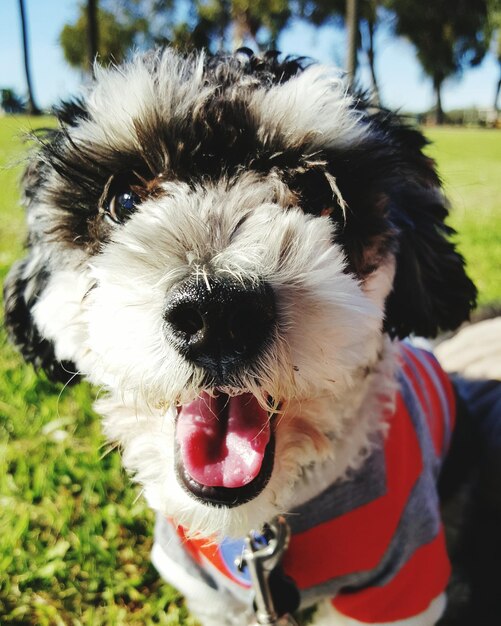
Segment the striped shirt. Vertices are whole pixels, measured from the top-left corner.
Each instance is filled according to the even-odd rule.
[[[432,354],[401,342],[398,387],[395,412],[388,419],[388,434],[364,464],[349,480],[337,481],[321,493],[286,515],[293,534],[283,562],[285,573],[294,580],[300,592],[302,606],[310,606],[329,596],[337,611],[353,619],[370,624],[401,620],[415,616],[427,609],[431,602],[445,590],[450,572],[440,515],[436,484],[442,461],[449,445],[454,422],[455,402],[451,383]],[[187,539],[180,527],[176,529],[162,517],[158,519],[156,541],[165,546],[170,556],[191,569],[191,573],[215,589],[223,586],[247,604],[253,600],[248,573],[238,571],[233,562],[242,553],[243,540],[226,540],[218,545],[209,544],[206,539]]]

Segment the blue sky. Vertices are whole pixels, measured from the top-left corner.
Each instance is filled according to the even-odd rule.
[[[47,107],[59,99],[69,96],[77,91],[81,81],[79,73],[69,68],[64,61],[57,37],[64,24],[75,19],[78,2],[74,0],[26,0],[31,42],[31,57],[35,96],[41,106]],[[413,47],[407,41],[393,38],[387,25],[383,25],[377,36],[377,72],[381,87],[383,103],[390,108],[398,108],[408,111],[421,111],[430,107],[433,102],[431,83],[424,75],[416,59]],[[342,65],[344,60],[344,38],[342,33],[332,28],[315,29],[301,22],[295,22],[281,36],[279,47],[284,53],[307,55],[326,63]],[[444,87],[443,102],[445,110],[470,106],[491,107],[499,69],[495,56],[490,53],[479,67],[466,72],[461,79],[450,80]],[[13,87],[18,93],[24,93],[25,89],[18,9],[18,0],[0,0],[0,87]],[[367,70],[362,68],[361,79],[369,80]]]

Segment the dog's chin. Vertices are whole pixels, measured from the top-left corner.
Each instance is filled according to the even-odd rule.
[[[183,489],[200,503],[216,507],[234,508],[252,501],[261,493],[268,483],[273,470],[275,451],[274,417],[252,393],[246,392],[228,395],[220,390],[212,392],[203,392],[193,401],[178,408],[176,422],[174,452],[176,477]]]

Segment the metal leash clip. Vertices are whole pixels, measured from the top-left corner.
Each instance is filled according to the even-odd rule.
[[[256,620],[252,626],[298,626],[294,618],[289,613],[278,617],[269,581],[270,575],[280,562],[288,546],[290,538],[290,529],[284,517],[278,516],[265,526],[261,534],[251,531],[245,540],[245,546],[242,556],[235,562],[239,569],[248,568],[255,596],[255,610]]]

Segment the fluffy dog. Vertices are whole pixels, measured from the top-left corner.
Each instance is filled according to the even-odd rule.
[[[81,376],[109,391],[97,404],[109,440],[120,443],[125,466],[142,486],[159,519],[153,558],[162,575],[185,592],[189,604],[205,625],[246,624],[251,618],[252,598],[245,572],[232,567],[242,537],[284,513],[293,530],[283,569],[300,591],[300,608],[315,607],[310,613],[315,624],[393,623],[406,626],[435,624],[443,610],[448,571],[435,484],[452,428],[454,403],[449,383],[431,356],[397,341],[412,333],[430,337],[463,323],[475,302],[475,291],[444,222],[449,211],[432,160],[423,154],[424,137],[389,112],[369,107],[363,98],[350,93],[339,74],[328,68],[270,54],[259,57],[244,49],[229,57],[182,56],[169,50],[136,58],[122,68],[100,69],[87,97],[59,107],[59,127],[42,135],[24,177],[24,199],[29,216],[28,256],[13,267],[5,286],[6,320],[12,337],[26,358],[56,380],[72,381]],[[274,583],[281,612],[294,610],[292,582],[279,571]]]

